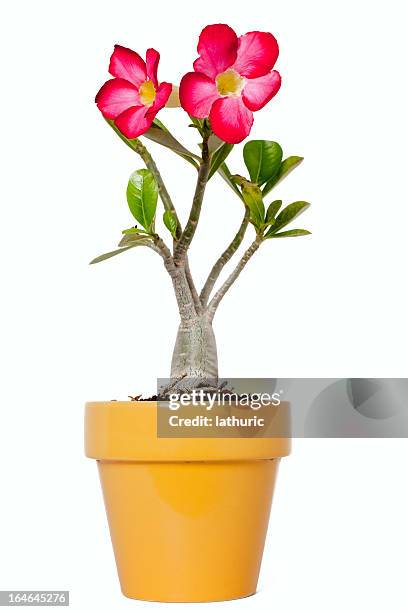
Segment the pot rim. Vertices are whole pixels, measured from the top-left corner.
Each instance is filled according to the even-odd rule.
[[[238,461],[269,459],[276,459],[290,454],[291,439],[287,437],[265,438],[267,437],[235,438],[162,438],[157,436],[157,401],[111,401],[89,401],[85,408],[85,453],[87,457],[103,461],[145,462]],[[290,407],[288,402],[282,402],[276,409],[280,420],[286,424],[285,431],[290,429]]]

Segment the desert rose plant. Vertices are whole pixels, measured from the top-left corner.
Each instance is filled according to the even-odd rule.
[[[130,49],[117,45],[110,59],[109,72],[113,77],[104,84],[96,96],[96,103],[103,116],[119,137],[140,156],[146,166],[130,175],[126,193],[128,206],[138,225],[124,230],[118,249],[97,257],[90,263],[97,263],[139,246],[150,248],[161,257],[172,282],[180,316],[180,322],[172,359],[169,389],[180,392],[193,387],[216,388],[218,379],[217,352],[212,322],[218,306],[249,261],[263,243],[278,238],[303,236],[311,233],[304,229],[285,229],[288,225],[310,205],[303,200],[284,205],[278,198],[267,203],[269,194],[304,158],[297,156],[283,157],[282,147],[276,142],[267,140],[248,141],[242,149],[247,176],[232,173],[225,162],[235,144],[242,142],[250,133],[254,119],[253,113],[264,107],[277,93],[281,85],[281,76],[274,68],[279,53],[277,41],[271,33],[253,31],[238,37],[229,25],[217,24],[205,27],[200,36],[197,49],[199,56],[193,64],[194,70],[183,77],[179,87],[158,80],[159,53],[153,49],[147,49],[146,60]],[[218,174],[242,202],[243,212],[242,223],[224,251],[215,262],[201,291],[197,290],[189,265],[188,254],[199,220],[207,183]],[[183,228],[179,220],[174,202],[150,153],[140,139],[142,135],[180,156],[193,167],[197,174],[197,181],[187,222]],[[198,152],[189,151],[156,116],[164,106],[181,107],[188,115],[189,123],[201,137]],[[216,288],[218,279],[224,267],[238,250],[249,227],[255,238],[223,284]],[[172,246],[156,231],[155,223],[159,196],[163,205],[163,219]]]

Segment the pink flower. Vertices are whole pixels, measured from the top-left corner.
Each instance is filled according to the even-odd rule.
[[[109,71],[114,78],[106,82],[99,91],[96,97],[95,102],[105,118],[112,119],[121,132],[128,138],[136,138],[148,130],[159,110],[164,107],[172,91],[172,85],[166,82],[158,83],[157,72],[160,55],[155,49],[148,49],[146,53],[146,63],[136,52],[116,44],[110,60]]]
[[[253,111],[261,110],[279,90],[281,82],[280,74],[272,69],[277,59],[279,51],[277,42],[272,34],[264,32],[250,32],[238,38],[233,29],[224,24],[208,25],[201,33],[197,49],[200,56],[194,63],[194,72],[187,73],[183,78],[180,85],[180,99],[182,107],[191,115],[197,118],[209,117],[212,129],[219,138],[230,143],[239,143],[249,135],[253,122]]]

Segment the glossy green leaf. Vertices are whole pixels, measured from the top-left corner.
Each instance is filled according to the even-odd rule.
[[[164,212],[163,216],[163,220],[165,225],[170,232],[174,239],[176,239],[177,235],[177,219],[175,215],[172,211],[168,210]]]
[[[95,258],[89,263],[91,264],[95,264],[108,259],[128,250],[132,248],[135,245],[131,245],[124,248],[120,248],[110,252],[106,253]]]
[[[263,189],[263,195],[264,197],[282,180],[296,168],[300,165],[304,158],[297,156],[292,156],[287,158],[281,163],[280,167],[276,176],[269,180],[266,184]]]
[[[244,161],[249,173],[252,182],[261,186],[268,181],[274,178],[277,174],[281,164],[283,152],[279,144],[273,141],[259,140],[254,140],[245,144],[243,152]]]
[[[262,193],[259,187],[249,182],[245,181],[242,186],[242,193],[245,203],[248,207],[250,211],[250,220],[256,228],[260,228],[264,224],[265,210],[262,198]]]
[[[279,213],[274,224],[270,229],[267,234],[267,236],[274,234],[279,230],[287,225],[307,209],[311,205],[307,202],[302,201],[298,201],[290,204]]]
[[[234,146],[233,144],[223,143],[221,147],[212,154],[210,165],[209,179],[215,174],[231,152]]]
[[[271,224],[275,222],[275,220],[276,216],[282,205],[282,200],[276,200],[272,202],[271,203],[267,210],[265,221],[266,224]]]
[[[310,235],[311,233],[310,231],[302,229],[292,229],[294,230],[290,230],[274,234],[269,235],[271,236],[266,235],[266,237],[270,239],[275,238],[279,238],[292,237]]]
[[[129,208],[135,218],[146,230],[151,231],[153,227],[154,219],[157,205],[158,195],[158,188],[157,183],[151,171],[147,169],[142,169],[134,172],[131,176],[129,180],[126,194]]]

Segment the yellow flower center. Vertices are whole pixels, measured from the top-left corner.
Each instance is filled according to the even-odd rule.
[[[139,90],[139,94],[142,104],[146,106],[150,106],[154,101],[156,97],[156,91],[153,83],[151,80],[147,80],[140,86]]]
[[[218,91],[222,96],[239,96],[245,84],[245,79],[238,74],[234,69],[229,69],[224,72],[219,74],[216,78],[216,83]]]

